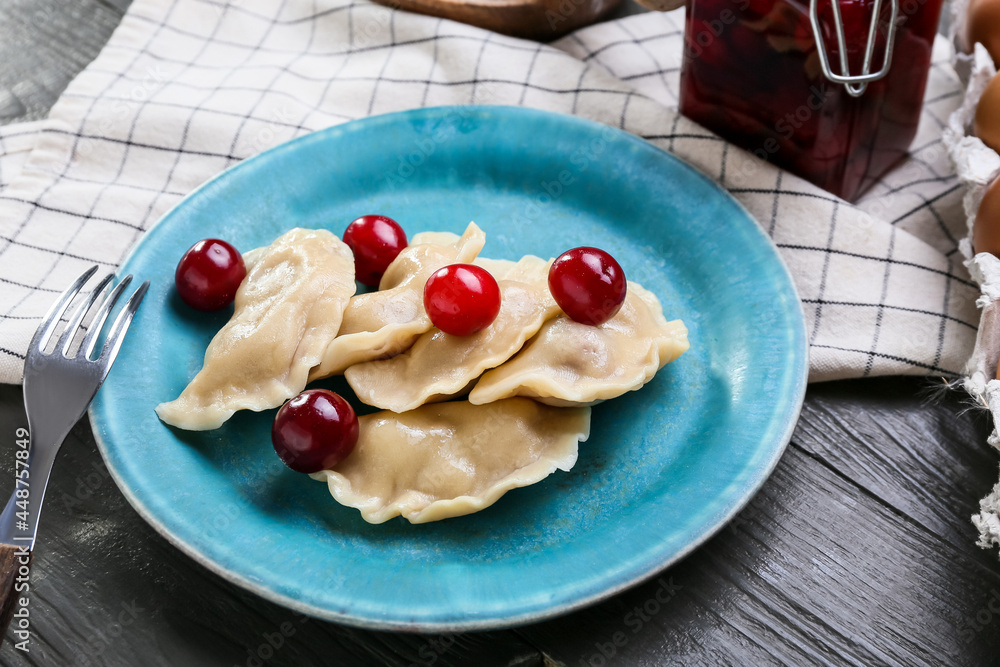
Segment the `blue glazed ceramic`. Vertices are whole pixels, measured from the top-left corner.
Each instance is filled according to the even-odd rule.
[[[222,576],[276,602],[317,617],[372,628],[436,631],[508,626],[548,617],[592,603],[654,575],[695,548],[728,521],[761,485],[779,459],[796,422],[805,388],[808,359],[802,315],[792,282],[774,247],[747,213],[713,182],[676,158],[630,135],[572,117],[519,108],[460,107],[416,110],[352,122],[297,139],[233,167],[189,196],[148,233],[121,269],[153,283],[120,356],[89,415],[110,472],[138,512],[182,551]],[[354,217],[377,211],[399,220],[409,235],[425,230],[461,231],[474,219],[488,234],[484,256],[515,259],[528,253],[550,258],[575,245],[601,246],[617,258],[628,276],[658,294],[668,318],[683,318],[690,330],[691,349],[642,389],[594,408],[592,433],[571,473],[557,472],[538,485],[513,491],[479,514],[423,525],[411,525],[401,519],[369,526],[355,510],[334,503],[324,484],[286,469],[272,451],[269,434],[274,411],[239,414],[218,431],[195,433],[171,429],[157,420],[153,406],[176,397],[201,365],[207,342],[230,314],[199,315],[182,305],[172,288],[175,263],[194,241],[211,236],[227,239],[243,251],[264,245],[292,226],[327,228],[340,235]]]

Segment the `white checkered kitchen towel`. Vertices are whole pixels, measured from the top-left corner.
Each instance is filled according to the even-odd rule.
[[[977,292],[955,249],[964,232],[960,187],[939,141],[943,122],[960,101],[960,86],[949,64],[948,44],[938,44],[920,131],[908,160],[855,207],[728,144],[675,113],[683,27],[683,14],[644,14],[589,27],[550,45],[510,38],[458,23],[394,10],[362,0],[237,0],[230,4],[206,0],[136,0],[101,55],[69,86],[43,123],[0,127],[0,382],[18,383],[27,342],[54,295],[91,263],[115,267],[147,228],[194,187],[238,161],[295,136],[360,117],[423,106],[481,103],[522,105],[577,115],[624,129],[682,157],[722,183],[753,214],[778,245],[795,278],[809,326],[812,381],[869,375],[961,373],[974,342]]]

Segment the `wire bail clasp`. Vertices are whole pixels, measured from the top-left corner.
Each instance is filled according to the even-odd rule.
[[[831,67],[819,19],[818,0],[810,0],[810,19],[823,73],[830,82],[843,84],[851,97],[860,97],[865,91],[869,82],[881,79],[887,75],[890,67],[899,10],[898,0],[890,0],[891,15],[887,29],[885,53],[881,68],[877,72],[871,73],[871,64],[876,40],[878,21],[881,10],[882,0],[874,0],[873,12],[869,29],[862,71],[861,75],[851,75],[849,69],[844,26],[840,11],[839,0],[831,0],[834,25],[838,42],[841,74],[835,74]]]

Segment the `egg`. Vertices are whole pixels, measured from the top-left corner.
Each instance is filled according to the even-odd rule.
[[[996,179],[988,188],[983,198],[976,216],[973,229],[973,248],[975,253],[986,252],[1000,257],[1000,179]]]
[[[995,151],[1000,152],[1000,74],[993,77],[986,86],[977,106],[973,123],[974,134],[981,139],[984,143]]]
[[[967,12],[966,24],[967,28],[967,43],[970,49],[974,43],[978,42],[983,44],[992,57],[995,63],[1000,69],[1000,0],[971,0]]]

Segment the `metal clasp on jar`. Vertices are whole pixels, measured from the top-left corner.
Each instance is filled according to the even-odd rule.
[[[887,27],[885,52],[881,68],[875,72],[871,72],[871,63],[875,46],[882,0],[874,0],[873,10],[861,75],[851,75],[848,60],[844,26],[840,10],[839,0],[831,0],[834,26],[839,46],[840,74],[834,73],[831,66],[819,19],[818,0],[810,0],[810,19],[823,73],[831,82],[843,84],[851,97],[859,97],[864,93],[869,83],[881,79],[887,75],[890,68],[899,8],[898,0],[890,0],[891,16]]]

